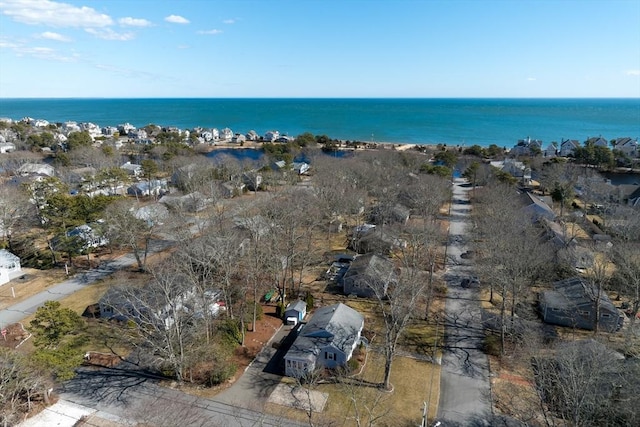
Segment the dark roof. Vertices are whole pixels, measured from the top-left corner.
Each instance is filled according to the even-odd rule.
[[[543,292],[542,297],[548,306],[555,308],[567,309],[586,304],[594,304],[597,298],[598,292],[596,287],[592,285],[582,278],[575,277],[555,282],[553,285],[553,290]],[[615,312],[616,308],[604,291],[602,291],[599,299],[600,303],[600,307]]]
[[[346,273],[344,279],[354,278],[356,276],[366,276],[377,279],[380,279],[386,282],[390,281],[389,278],[394,279],[395,275],[393,263],[388,259],[373,253],[371,253],[357,257],[352,263],[350,267]]]

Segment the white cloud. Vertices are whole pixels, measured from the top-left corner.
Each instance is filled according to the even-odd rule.
[[[636,69],[634,70],[628,70],[626,71],[626,75],[631,76],[640,76],[640,69]]]
[[[121,33],[116,32],[109,28],[98,29],[90,28],[86,28],[85,31],[90,34],[94,35],[94,36],[99,38],[105,40],[126,41],[134,39],[134,34],[129,32]]]
[[[142,27],[148,27],[152,25],[153,24],[149,21],[145,19],[134,18],[130,17],[126,17],[124,18],[120,18],[118,21],[119,24],[123,26]]]
[[[234,19],[227,19],[222,22],[225,24],[232,24],[236,23],[236,20]]]
[[[67,42],[71,41],[71,39],[61,34],[47,31],[42,33],[38,35],[38,38],[46,39],[51,40],[63,42]]]
[[[190,47],[191,46],[184,44],[180,44],[182,45],[178,45],[177,48],[180,49],[189,49]]]
[[[3,0],[0,4],[0,10],[15,21],[31,25],[47,25],[55,27],[69,27],[92,28],[109,26],[113,24],[112,18],[105,14],[98,13],[95,9],[88,7],[77,7],[69,4],[46,0]]]
[[[15,42],[9,39],[8,37],[3,36],[1,37],[0,38],[0,48],[13,49],[18,47],[20,45]]]
[[[48,60],[52,60],[60,62],[76,62],[78,59],[78,54],[66,55],[60,53],[56,50],[51,48],[43,47],[27,47],[21,46],[19,47],[14,47],[13,50],[18,56],[29,56],[34,57],[40,59]]]
[[[181,16],[177,15],[171,15],[164,18],[165,21],[170,23],[181,24],[189,24],[190,22],[189,20]]]
[[[213,29],[211,30],[206,30],[198,31],[198,34],[209,35],[217,35],[223,33],[223,30]]]
[[[538,79],[534,77],[529,77],[528,76],[527,81],[535,81]]]

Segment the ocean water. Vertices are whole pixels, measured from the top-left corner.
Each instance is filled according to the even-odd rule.
[[[619,137],[640,137],[640,98],[628,99],[0,99],[0,117],[20,119],[26,116],[56,122],[71,121],[96,123],[101,126],[114,126],[127,122],[140,127],[151,123],[188,129],[198,126],[209,128],[231,128],[234,132],[245,133],[253,129],[261,135],[270,130],[293,136],[306,132],[347,140],[425,144],[474,145],[487,146],[493,144],[510,148],[520,139],[528,137],[542,140],[545,147],[549,142],[568,138],[583,141],[592,136],[602,136],[610,140]]]

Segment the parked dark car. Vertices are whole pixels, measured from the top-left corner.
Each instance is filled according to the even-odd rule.
[[[461,283],[461,287],[466,288],[468,288],[472,286],[479,286],[480,282],[478,278],[473,276],[468,278],[464,278]]]

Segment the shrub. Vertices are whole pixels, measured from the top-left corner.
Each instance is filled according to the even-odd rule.
[[[497,356],[501,355],[501,344],[500,337],[496,335],[490,334],[485,336],[484,345],[484,352],[490,355]]]
[[[310,310],[314,308],[314,298],[312,294],[311,293],[307,293],[305,300],[307,306],[307,310]]]
[[[220,384],[226,381],[234,375],[238,367],[233,363],[225,363],[223,364],[219,364],[213,367],[209,374],[205,385],[209,387],[215,386]]]
[[[239,323],[236,319],[227,318],[218,324],[218,331],[220,334],[220,341],[224,346],[234,348],[238,344],[242,342],[242,334],[240,328]]]
[[[352,358],[348,360],[347,365],[349,372],[354,372],[358,370],[360,366],[360,365],[358,361],[355,357],[352,357]]]

